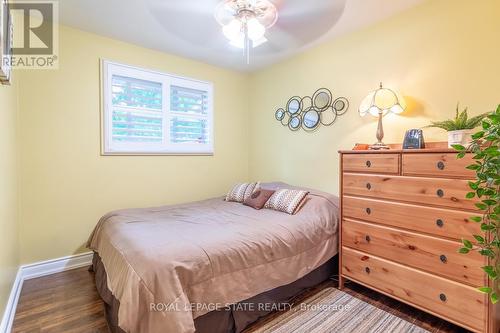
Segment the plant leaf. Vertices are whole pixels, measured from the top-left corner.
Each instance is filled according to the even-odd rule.
[[[483,270],[491,279],[495,279],[497,276],[497,274],[494,267],[492,266],[485,266],[481,268],[483,269]]]
[[[423,127],[425,128],[434,127],[443,129],[447,131],[452,131],[457,129],[456,126],[456,124],[451,120],[447,120],[445,121],[431,122],[431,124],[427,126]]]
[[[485,240],[484,237],[483,237],[479,235],[473,235],[473,236],[479,244],[484,244]]]
[[[496,304],[498,301],[498,295],[496,293],[492,293],[490,296],[490,301],[491,299],[492,304]]]
[[[487,209],[487,205],[483,203],[475,203],[475,206],[481,210],[485,210]]]
[[[483,249],[479,251],[480,254],[484,256],[486,256],[490,258],[494,258],[495,257],[495,253],[491,250],[485,249]]]
[[[489,287],[483,286],[485,287],[482,287],[476,288],[480,291],[484,293],[491,293],[492,291],[493,290]]]
[[[466,198],[469,199],[470,199],[474,198],[476,193],[474,192],[469,192],[466,194]]]
[[[477,164],[473,164],[468,166],[465,168],[472,170],[479,170],[481,167],[481,165]]]
[[[498,147],[490,147],[486,149],[485,148],[484,152],[489,155],[492,156],[499,156],[500,154],[500,149],[499,151]]]
[[[466,254],[470,252],[470,250],[466,248],[461,248],[457,251],[462,254]]]
[[[470,243],[470,241],[466,239],[462,239],[462,242],[465,248],[472,249],[473,245],[471,241]]]
[[[497,202],[496,200],[490,199],[485,199],[487,200],[482,200],[482,202],[489,206],[492,206],[496,204]]]
[[[481,132],[478,132],[472,135],[472,139],[476,140],[482,138],[484,136],[484,132],[483,131],[479,131]]]
[[[473,129],[479,126],[483,120],[489,113],[485,113],[477,116],[473,117],[468,120],[466,125],[468,129]]]
[[[495,229],[495,226],[489,224],[483,223],[481,225],[481,230],[484,231],[490,231]]]
[[[466,149],[463,145],[455,144],[451,146],[453,147],[451,148],[453,148],[458,151],[465,151]]]
[[[480,184],[470,181],[468,183],[470,188],[474,190],[477,190],[479,185]]]

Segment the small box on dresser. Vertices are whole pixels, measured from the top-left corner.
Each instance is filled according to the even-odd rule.
[[[468,180],[475,178],[473,171],[464,168],[472,162],[472,155],[468,153],[464,159],[456,159],[456,153],[444,144],[434,144],[432,149],[409,150],[395,149],[380,151],[340,151],[340,195],[341,199],[340,274],[339,288],[342,290],[345,278],[356,282],[475,332],[499,333],[498,307],[491,304],[488,297],[476,288],[490,283],[480,267],[488,264],[487,259],[476,252],[465,255],[456,252],[461,246],[461,238],[471,238],[471,234],[480,234],[479,225],[468,219],[478,213],[472,200],[464,199],[468,191]]]

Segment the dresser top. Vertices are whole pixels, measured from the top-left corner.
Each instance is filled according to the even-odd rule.
[[[342,154],[380,154],[403,153],[458,153],[454,148],[448,148],[447,142],[430,142],[426,144],[426,148],[422,149],[402,149],[402,144],[387,144],[392,149],[378,150],[339,150],[338,152]]]
[[[374,154],[409,153],[459,153],[455,150],[450,148],[426,148],[424,149],[396,149],[374,150],[340,150],[337,152],[344,154]]]

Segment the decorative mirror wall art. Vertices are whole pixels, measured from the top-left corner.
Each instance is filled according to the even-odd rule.
[[[284,108],[279,108],[275,113],[275,117],[283,126],[287,126],[290,130],[295,131],[302,129],[309,132],[316,130],[321,125],[326,126],[330,126],[336,121],[337,117],[342,115],[349,109],[349,101],[344,97],[339,97],[334,99],[330,90],[325,88],[320,88],[311,96],[300,97],[296,96],[289,99]]]

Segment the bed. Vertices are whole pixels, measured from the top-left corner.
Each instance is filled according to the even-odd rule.
[[[254,307],[258,304],[274,304],[287,301],[304,289],[321,282],[334,273],[334,258],[338,252],[338,200],[334,195],[310,189],[304,203],[294,216],[268,209],[256,210],[240,203],[226,202],[221,197],[187,204],[115,211],[102,217],[89,238],[88,247],[95,252],[93,264],[97,288],[106,305],[106,314],[111,330],[115,332],[170,332],[174,333],[203,332],[239,332],[256,319],[276,309],[272,306]],[[282,188],[291,186],[280,183],[261,184],[265,188]]]

